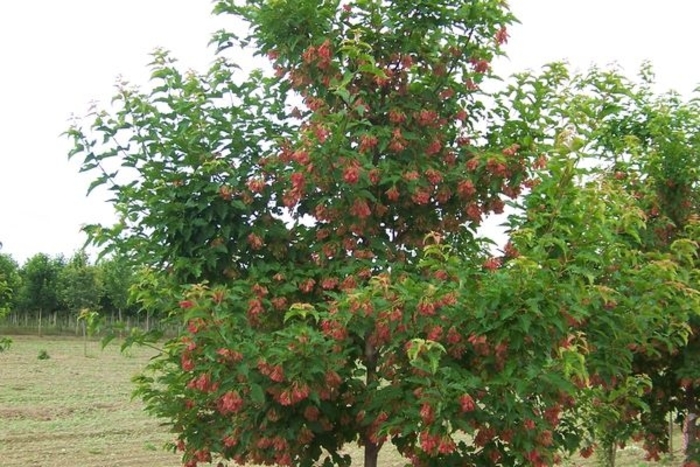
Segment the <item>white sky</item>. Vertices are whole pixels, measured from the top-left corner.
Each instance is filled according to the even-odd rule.
[[[214,18],[210,13],[211,1],[159,0],[12,0],[0,2],[0,206],[0,240],[4,245],[3,252],[10,253],[20,263],[37,252],[70,255],[85,242],[80,228],[83,223],[108,222],[112,219],[111,208],[98,197],[84,197],[90,178],[77,173],[78,162],[67,163],[68,140],[59,136],[68,126],[67,120],[72,113],[83,114],[92,100],[108,102],[112,94],[115,78],[121,74],[134,83],[146,83],[148,55],[158,45],[170,49],[185,68],[206,69],[214,54],[206,46],[211,32],[224,26],[230,18]],[[695,23],[700,14],[700,1],[689,0],[510,0],[511,7],[523,24],[512,30],[508,51],[510,61],[501,65],[503,73],[537,67],[551,60],[567,59],[574,67],[584,69],[593,64],[606,65],[616,61],[632,76],[644,59],[653,62],[661,90],[674,89],[687,94],[700,83],[700,63],[696,58],[700,40]]]

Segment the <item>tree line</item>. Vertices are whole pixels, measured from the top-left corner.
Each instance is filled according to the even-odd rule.
[[[135,269],[119,258],[109,258],[94,263],[82,249],[68,258],[62,255],[51,256],[44,253],[37,253],[20,265],[10,254],[0,252],[0,315],[7,315],[8,320],[17,325],[39,322],[43,322],[47,325],[74,321],[83,313],[96,311],[115,320],[121,321],[137,316],[139,307],[129,301],[129,291],[136,281]]]

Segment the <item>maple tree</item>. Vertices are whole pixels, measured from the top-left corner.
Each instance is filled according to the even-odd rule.
[[[682,264],[692,284],[697,282],[698,202],[699,198],[698,145],[700,141],[700,110],[697,99],[684,100],[679,94],[671,92],[658,96],[653,92],[654,74],[650,64],[644,64],[637,84],[615,71],[592,70],[578,82],[587,88],[587,97],[578,103],[580,112],[586,115],[588,135],[599,162],[604,165],[609,180],[632,195],[629,205],[644,212],[645,225],[632,245],[651,253],[669,253],[680,261],[665,266],[674,267]],[[679,347],[660,340],[651,348],[630,347],[634,354],[634,375],[628,380],[615,380],[601,393],[596,394],[594,399],[598,404],[607,397],[608,425],[605,430],[610,448],[631,438],[643,440],[649,459],[659,460],[659,454],[670,452],[667,414],[675,414],[676,421],[684,424],[686,463],[699,462],[695,419],[699,409],[697,397],[698,325],[697,314],[691,313],[687,322],[682,324],[691,330],[689,341]],[[665,303],[665,299],[659,296],[659,303]]]
[[[416,465],[548,465],[582,446],[589,429],[580,425],[586,390],[602,390],[635,376],[635,355],[648,355],[661,344],[671,350],[683,347],[690,332],[686,325],[698,304],[693,273],[694,242],[671,242],[667,250],[644,246],[649,219],[629,188],[606,176],[610,165],[602,163],[591,124],[579,114],[585,93],[562,65],[552,64],[539,73],[521,73],[494,92],[492,61],[501,54],[514,18],[502,0],[420,2],[263,0],[245,2],[218,1],[214,11],[244,19],[251,29],[245,38],[223,31],[214,36],[220,50],[250,45],[270,59],[275,73],[256,71],[244,77],[224,52],[206,74],[181,73],[166,51],[154,53],[152,87],[145,92],[121,82],[112,112],[96,110],[68,131],[84,169],[98,174],[91,188],[108,185],[121,220],[114,226],[88,226],[92,241],[146,266],[138,299],[187,325],[138,380],[138,392],[153,413],[170,421],[186,466],[216,460],[284,465],[350,465],[341,448],[352,442],[364,447],[364,466],[377,466],[379,450],[388,443]],[[507,203],[514,207],[507,220],[509,240],[499,255],[477,231],[487,215],[504,213]]]

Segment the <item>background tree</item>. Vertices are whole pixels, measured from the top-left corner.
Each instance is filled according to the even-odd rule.
[[[57,295],[68,312],[76,316],[84,309],[96,311],[103,293],[102,286],[97,268],[89,263],[89,259],[87,255],[84,251],[78,251],[67,261],[64,267],[62,267],[58,276],[58,288]]]
[[[136,280],[133,268],[128,262],[121,258],[117,257],[111,257],[104,259],[98,263],[100,281],[104,292],[100,306],[106,313],[116,314],[120,323],[123,319],[125,314],[134,315],[135,311],[129,300],[130,292],[130,288],[134,285]]]
[[[18,265],[10,255],[0,253],[0,320],[13,308],[18,294],[21,281],[18,271]],[[9,338],[0,336],[0,352],[8,349],[12,342]],[[2,247],[2,243],[0,243],[0,250]]]
[[[686,259],[667,252],[648,252],[633,242],[646,227],[642,210],[628,209],[630,194],[591,169],[589,143],[575,134],[579,116],[573,102],[582,97],[563,66],[553,65],[540,74],[519,74],[512,87],[494,93],[484,90],[492,75],[490,61],[500,53],[513,17],[502,2],[333,2],[281,1],[217,2],[216,12],[236,14],[250,23],[251,36],[242,40],[222,31],[218,45],[252,43],[272,60],[276,76],[234,77],[235,65],[221,57],[206,75],[182,75],[165,52],[156,53],[153,68],[154,87],[148,93],[120,85],[114,111],[95,113],[88,129],[77,124],[68,131],[86,169],[101,173],[93,185],[110,184],[122,219],[115,227],[90,226],[92,240],[147,266],[148,303],[188,324],[184,335],[169,342],[163,355],[150,366],[157,374],[141,377],[139,391],[152,411],[172,423],[186,466],[211,461],[214,455],[240,462],[309,466],[323,457],[326,465],[348,465],[340,448],[352,441],[364,446],[366,466],[376,466],[380,448],[389,442],[416,465],[550,464],[564,450],[576,449],[586,431],[578,422],[580,388],[604,388],[613,377],[633,375],[631,347],[650,350],[660,338],[671,347],[683,344],[689,330],[684,326],[697,303]],[[502,213],[509,197],[519,211],[508,221],[512,239],[497,258],[474,233],[488,213]]]
[[[59,294],[59,276],[65,262],[62,257],[51,258],[46,254],[38,253],[27,260],[21,270],[22,284],[18,306],[25,312],[37,314],[40,324],[44,314],[59,310],[61,305]]]
[[[21,285],[21,278],[19,272],[19,264],[8,254],[0,253],[0,314],[5,314],[2,312],[7,312],[14,308],[18,297]]]

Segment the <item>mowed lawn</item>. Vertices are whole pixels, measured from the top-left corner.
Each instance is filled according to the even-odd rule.
[[[77,338],[16,336],[10,351],[0,354],[0,467],[141,467],[175,467],[181,465],[179,456],[162,450],[164,443],[172,439],[165,428],[144,412],[141,402],[130,398],[133,387],[130,379],[141,370],[153,354],[153,350],[134,348],[126,355],[120,354],[118,346],[113,344],[102,351],[98,342],[88,342],[86,358],[82,340]],[[633,444],[618,452],[617,467],[679,466],[682,462],[680,429],[674,428],[674,459],[666,457],[659,464],[644,462],[644,450]],[[398,467],[406,464],[388,445],[380,454],[380,465],[384,467]],[[565,467],[594,467],[595,459],[582,459],[577,456],[564,462]],[[362,453],[357,447],[347,446],[355,465],[361,465]],[[37,357],[41,350],[46,350],[51,358],[40,361]]]
[[[49,466],[54,467],[98,466],[103,467],[132,466],[167,467],[180,465],[179,456],[162,450],[164,443],[170,439],[167,429],[145,413],[141,403],[130,399],[132,388],[131,377],[144,367],[153,352],[143,349],[132,349],[129,356],[120,355],[118,345],[111,345],[103,351],[97,342],[89,342],[84,356],[83,340],[74,338],[17,336],[8,352],[0,353],[0,466],[9,467]],[[36,359],[41,350],[46,350],[51,358],[46,360]]]

